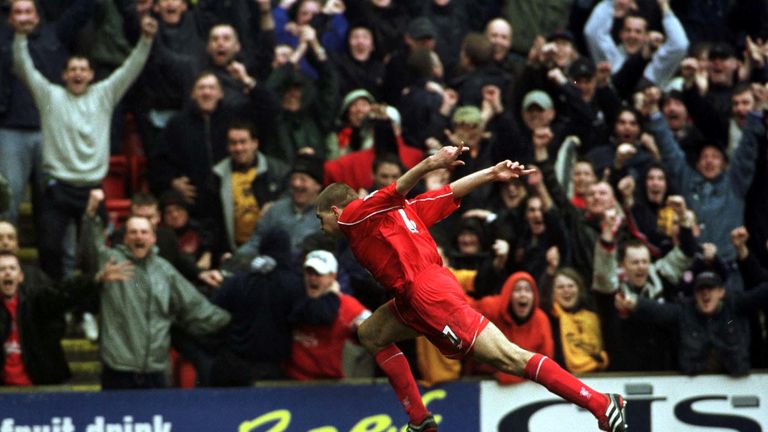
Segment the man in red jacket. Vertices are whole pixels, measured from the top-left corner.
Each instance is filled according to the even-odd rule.
[[[304,264],[304,284],[307,295],[314,299],[327,295],[339,297],[339,305],[332,323],[324,324],[300,323],[293,331],[293,341],[290,361],[284,367],[287,376],[299,380],[328,379],[339,379],[344,377],[343,364],[343,354],[345,342],[356,334],[358,325],[371,315],[370,311],[352,296],[342,293],[336,278],[339,263],[331,252],[323,250],[315,250],[307,254]]]

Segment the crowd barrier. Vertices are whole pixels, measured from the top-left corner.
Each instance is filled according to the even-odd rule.
[[[402,432],[407,420],[387,382],[379,381],[360,384],[280,384],[228,390],[220,389],[103,392],[58,392],[0,393],[0,432],[288,432]],[[768,429],[768,373],[759,373],[738,379],[721,376],[682,377],[678,376],[605,376],[586,378],[586,384],[608,391],[625,393],[629,402],[627,416],[633,432],[724,431],[757,432]],[[500,387],[492,381],[464,381],[437,386],[423,391],[424,399],[429,409],[439,416],[441,432],[503,431],[509,432],[596,431],[595,421],[588,412],[562,401],[534,383]]]

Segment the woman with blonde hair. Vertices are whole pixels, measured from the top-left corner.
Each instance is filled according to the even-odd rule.
[[[586,294],[583,280],[580,274],[572,268],[562,268],[555,273],[551,296],[552,304],[548,311],[555,345],[555,354],[554,359],[562,366],[571,372],[577,374],[598,371],[606,369],[609,363],[608,356],[604,348],[599,316],[588,307]]]

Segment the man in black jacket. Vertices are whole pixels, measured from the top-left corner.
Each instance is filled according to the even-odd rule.
[[[70,373],[60,342],[65,330],[63,312],[70,301],[66,291],[60,287],[56,287],[42,272],[32,273],[28,277],[22,270],[17,255],[8,251],[0,251],[0,291],[4,303],[0,308],[0,338],[3,342],[3,348],[0,352],[0,363],[2,367],[0,385],[21,386],[53,384],[59,384],[70,378]]]
[[[251,385],[256,380],[283,378],[281,364],[291,358],[292,326],[298,323],[321,325],[333,323],[341,303],[338,296],[323,296],[314,300],[307,296],[298,268],[294,268],[290,250],[290,240],[287,233],[279,228],[268,232],[263,236],[259,249],[260,255],[251,263],[251,272],[239,274],[226,280],[213,296],[212,302],[231,313],[232,317],[224,348],[218,351],[211,371],[211,384],[215,386],[236,386]]]
[[[750,290],[742,292],[726,292],[724,280],[717,271],[706,270],[697,274],[694,283],[694,297],[677,304],[661,304],[642,298],[635,299],[622,296],[616,296],[616,308],[628,310],[641,319],[676,328],[679,334],[679,369],[686,374],[715,373],[725,372],[735,376],[747,375],[750,369],[749,330],[747,315],[768,303],[768,284],[764,283]]]
[[[190,107],[172,117],[165,128],[162,142],[150,157],[150,171],[153,175],[152,184],[155,192],[160,194],[171,187],[181,193],[191,206],[191,214],[196,217],[204,214],[198,195],[204,190],[213,166],[226,157],[226,135],[229,124],[234,120],[253,116],[262,120],[275,117],[278,109],[277,101],[270,91],[250,80],[248,85],[249,107],[233,104],[225,99],[221,83],[213,72],[203,72],[196,78],[191,97],[194,102]],[[243,76],[244,81],[249,77]]]
[[[251,124],[244,122],[234,122],[229,127],[227,133],[227,151],[229,156],[213,166],[213,174],[209,179],[204,198],[208,221],[213,229],[225,231],[215,233],[218,239],[217,252],[233,252],[250,238],[256,225],[267,205],[281,196],[287,188],[287,179],[290,167],[280,160],[264,154],[259,150],[260,143]]]

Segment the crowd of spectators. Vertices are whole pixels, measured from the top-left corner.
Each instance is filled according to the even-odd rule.
[[[98,314],[103,389],[167,387],[170,346],[194,363],[199,385],[236,386],[262,379],[332,379],[376,374],[371,361],[356,345],[356,326],[387,300],[384,291],[356,261],[346,242],[323,237],[313,203],[324,186],[344,181],[364,196],[395,181],[404,171],[444,145],[468,146],[460,168],[430,172],[412,194],[434,190],[468,173],[506,159],[536,166],[537,172],[523,179],[481,187],[463,199],[460,209],[432,229],[444,259],[472,301],[513,342],[551,357],[571,372],[624,371],[745,374],[768,365],[768,1],[587,0],[2,0],[0,11],[0,282],[4,303],[0,308],[1,382],[7,386],[62,383],[70,376],[57,341],[64,335],[63,313],[69,310]],[[138,131],[147,173],[132,193],[129,216],[115,222],[101,187],[112,156],[123,154],[128,118]],[[447,360],[423,338],[406,351],[425,384],[490,373],[482,364]],[[28,189],[40,265],[19,262],[17,221]],[[518,381],[497,373],[502,384]]]

